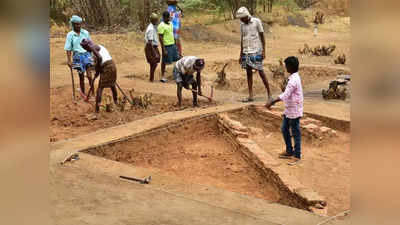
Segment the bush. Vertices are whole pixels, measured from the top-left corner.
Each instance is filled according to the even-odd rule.
[[[300,15],[302,14],[297,13],[293,15],[288,15],[287,17],[287,21],[288,25],[298,26],[304,28],[309,28],[310,26],[306,21],[304,17],[304,16]]]

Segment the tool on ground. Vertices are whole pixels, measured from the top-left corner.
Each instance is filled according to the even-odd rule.
[[[74,102],[76,100],[75,87],[74,79],[73,72],[72,66],[71,68],[70,66],[70,70],[72,82],[73,96]]]
[[[213,100],[213,94],[214,88],[215,87],[211,86],[211,90],[210,97],[206,96],[202,94],[201,96],[199,93],[199,96],[206,98],[210,101],[208,102],[212,102]],[[198,93],[198,91],[196,90],[191,89],[193,88],[186,88],[189,90],[193,92]]]
[[[123,91],[119,85],[117,84],[119,83],[115,83],[118,88],[124,96],[129,102],[133,107],[134,105],[133,101],[129,98],[128,97]]]
[[[133,177],[120,176],[121,179],[125,179],[127,180],[134,181],[138,182],[142,184],[149,184],[151,181],[151,176],[148,177],[143,179],[131,178]]]
[[[64,159],[64,160],[59,163],[62,164],[66,164],[64,163],[77,160],[81,159],[79,157],[79,154],[77,153],[73,153],[71,154]]]

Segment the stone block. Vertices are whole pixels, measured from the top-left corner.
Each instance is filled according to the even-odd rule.
[[[320,205],[326,206],[327,205],[324,197],[321,196],[312,189],[310,188],[297,188],[299,189],[295,189],[295,193],[306,200],[308,203],[309,204],[313,206],[317,204],[322,204]]]

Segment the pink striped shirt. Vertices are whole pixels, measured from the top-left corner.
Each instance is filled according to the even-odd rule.
[[[288,83],[284,92],[278,97],[284,102],[285,106],[284,114],[285,114],[287,118],[294,119],[298,118],[303,116],[303,93],[301,81],[300,77],[298,73],[293,73],[295,74],[290,75],[288,79],[289,79]]]

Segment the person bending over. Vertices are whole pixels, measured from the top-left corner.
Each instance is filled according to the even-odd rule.
[[[104,88],[110,88],[112,92],[114,103],[117,104],[117,99],[118,99],[116,86],[117,72],[116,65],[112,59],[107,49],[101,45],[97,45],[87,38],[81,41],[81,46],[89,52],[93,53],[95,57],[96,61],[95,72],[96,70],[95,76],[95,80],[99,75],[101,80],[99,80],[96,98],[95,111],[99,113],[99,106],[101,102],[102,94]]]
[[[178,106],[181,107],[182,105],[182,88],[189,89],[190,84],[192,88],[193,100],[193,106],[196,107],[198,106],[197,95],[202,95],[201,88],[201,71],[205,68],[205,63],[204,59],[200,59],[194,56],[186,56],[181,59],[175,64],[173,72],[174,78],[177,84],[177,88]],[[196,73],[196,80],[194,76],[195,71]]]

